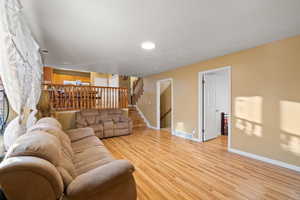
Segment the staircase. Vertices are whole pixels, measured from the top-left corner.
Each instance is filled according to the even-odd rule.
[[[133,92],[131,101],[132,105],[136,105],[140,97],[143,95],[144,91],[144,87],[143,80],[142,78],[138,78],[135,82],[134,80],[133,87]]]
[[[129,109],[128,112],[128,116],[132,119],[133,123],[133,128],[146,128],[147,126],[144,120],[139,113],[135,106],[129,106],[128,109]]]
[[[133,128],[146,128],[147,126],[144,120],[141,116],[136,107],[135,106],[142,95],[143,95],[144,91],[144,87],[143,80],[142,78],[139,78],[133,82],[133,88],[131,96],[131,102],[132,106],[129,106],[128,109],[128,116],[132,119],[133,123]]]

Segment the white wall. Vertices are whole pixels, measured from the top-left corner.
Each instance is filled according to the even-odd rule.
[[[110,79],[109,80],[109,87],[119,87],[119,75],[112,75]]]
[[[95,77],[94,80],[94,85],[96,86],[107,87],[108,86],[107,82],[108,84],[108,79],[106,78],[99,77]]]
[[[224,70],[222,71],[216,72],[216,109],[220,111],[218,112],[217,117],[217,122],[218,132],[221,133],[221,114],[222,112],[229,113],[229,87],[228,82],[229,76],[229,72],[228,70]]]

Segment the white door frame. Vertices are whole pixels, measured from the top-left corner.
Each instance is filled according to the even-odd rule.
[[[171,133],[173,134],[173,116],[174,111],[173,96],[174,92],[173,91],[174,86],[173,85],[173,80],[172,78],[168,78],[166,79],[162,79],[157,81],[156,86],[156,106],[157,104],[156,111],[157,125],[157,129],[160,130],[160,83],[166,81],[171,81]]]
[[[203,123],[203,84],[202,86],[203,75],[207,73],[216,72],[225,70],[229,70],[228,76],[229,75],[228,79],[229,91],[229,103],[228,108],[229,106],[228,128],[228,150],[231,146],[231,122],[232,124],[231,116],[232,110],[231,103],[232,99],[231,94],[232,96],[231,89],[232,89],[231,84],[231,66],[227,66],[225,67],[215,68],[215,69],[203,71],[198,72],[198,132],[199,138],[197,138],[201,141],[203,141]]]

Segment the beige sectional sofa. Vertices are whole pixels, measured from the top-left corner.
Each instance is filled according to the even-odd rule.
[[[101,138],[105,138],[117,136],[127,135],[132,133],[132,127],[133,129],[132,120],[123,113],[122,110],[111,109],[105,110],[89,109],[91,110],[84,110],[76,112],[75,118],[76,120],[76,127],[79,128],[88,127],[93,128],[97,137],[101,139]]]
[[[52,118],[43,118],[30,128],[26,134],[18,138],[16,142],[10,147],[4,160],[0,165],[0,184],[6,195],[9,200],[56,200],[60,199],[75,200],[136,200],[136,187],[133,175],[134,168],[127,160],[115,160],[100,140],[96,137],[92,128],[82,128],[66,131],[62,131],[59,122]]]

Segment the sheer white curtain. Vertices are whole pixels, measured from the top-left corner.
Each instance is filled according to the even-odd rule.
[[[26,125],[22,122],[24,118],[24,112],[25,108],[31,109],[32,113],[28,116],[27,126],[32,125],[35,121],[36,106],[39,100],[41,91],[41,83],[42,65],[39,51],[39,47],[33,38],[29,29],[25,21],[21,10],[22,6],[18,0],[0,0],[0,73],[7,96],[11,106],[18,116],[8,124],[4,134],[4,142],[6,149],[14,142],[16,138],[25,133],[26,129]]]

